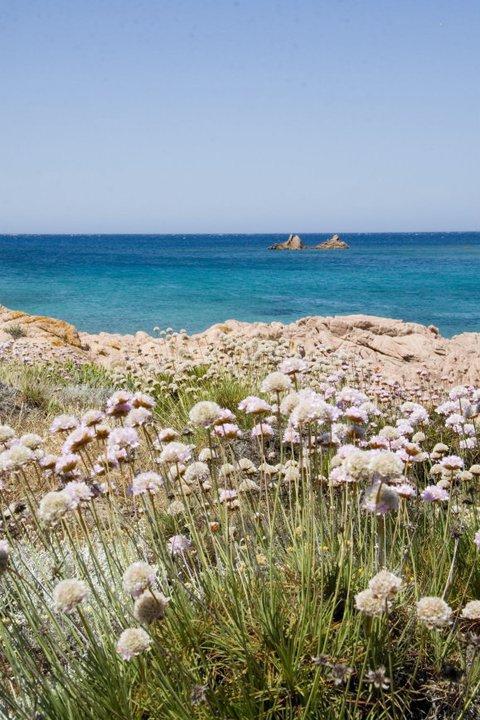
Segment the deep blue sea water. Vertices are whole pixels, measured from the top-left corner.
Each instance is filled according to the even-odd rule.
[[[306,315],[367,313],[438,325],[443,334],[449,336],[464,331],[480,331],[480,232],[471,233],[341,234],[351,247],[346,251],[271,252],[267,248],[271,243],[286,239],[287,235],[34,235],[0,236],[0,303],[10,308],[62,318],[87,331],[134,332],[141,329],[151,333],[156,326],[199,331],[214,323],[233,318],[248,321],[292,321]],[[311,235],[300,233],[305,242],[313,245],[327,238],[327,234]]]

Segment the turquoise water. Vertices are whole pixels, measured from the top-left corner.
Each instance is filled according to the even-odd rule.
[[[285,239],[287,235],[152,235],[0,236],[0,303],[8,307],[66,319],[86,331],[132,332],[141,329],[151,333],[155,326],[199,331],[214,323],[233,318],[248,321],[292,321],[306,315],[367,313],[438,325],[443,334],[449,336],[462,331],[480,331],[480,233],[425,233],[392,234],[342,234],[351,247],[348,251],[271,252],[267,248],[271,243]],[[326,239],[328,235],[300,235],[306,243],[313,244]]]

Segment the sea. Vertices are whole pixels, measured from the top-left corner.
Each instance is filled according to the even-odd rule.
[[[286,234],[220,235],[0,235],[0,304],[12,309],[61,318],[74,324],[82,331],[132,333],[141,330],[154,334],[169,328],[195,333],[224,320],[291,322],[303,317],[362,313],[436,325],[446,337],[466,331],[480,331],[480,232],[341,234],[350,246],[349,250],[278,252],[267,249],[270,245],[288,238]],[[304,234],[299,232],[306,245],[314,245],[328,238],[328,234]]]

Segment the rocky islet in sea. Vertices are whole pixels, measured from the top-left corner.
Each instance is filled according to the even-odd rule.
[[[273,244],[268,248],[271,250],[283,251],[288,250],[296,251],[310,248],[304,244],[302,240],[298,234],[290,234],[287,240],[282,242]],[[337,234],[334,234],[327,240],[314,246],[313,249],[318,250],[323,250],[348,249],[349,245]]]

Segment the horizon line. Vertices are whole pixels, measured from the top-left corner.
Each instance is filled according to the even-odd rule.
[[[93,231],[59,232],[0,232],[0,237],[15,237],[22,236],[37,237],[52,236],[57,237],[104,236],[144,236],[148,237],[201,236],[230,236],[287,235],[292,234],[315,235],[342,234],[346,235],[415,234],[452,234],[467,233],[476,234],[480,233],[480,229],[460,229],[420,230],[416,229],[404,230],[395,230],[353,231],[346,230],[324,231],[273,231],[241,232],[237,231],[225,232],[180,232],[142,232],[138,231],[124,232],[107,231],[97,232]]]

